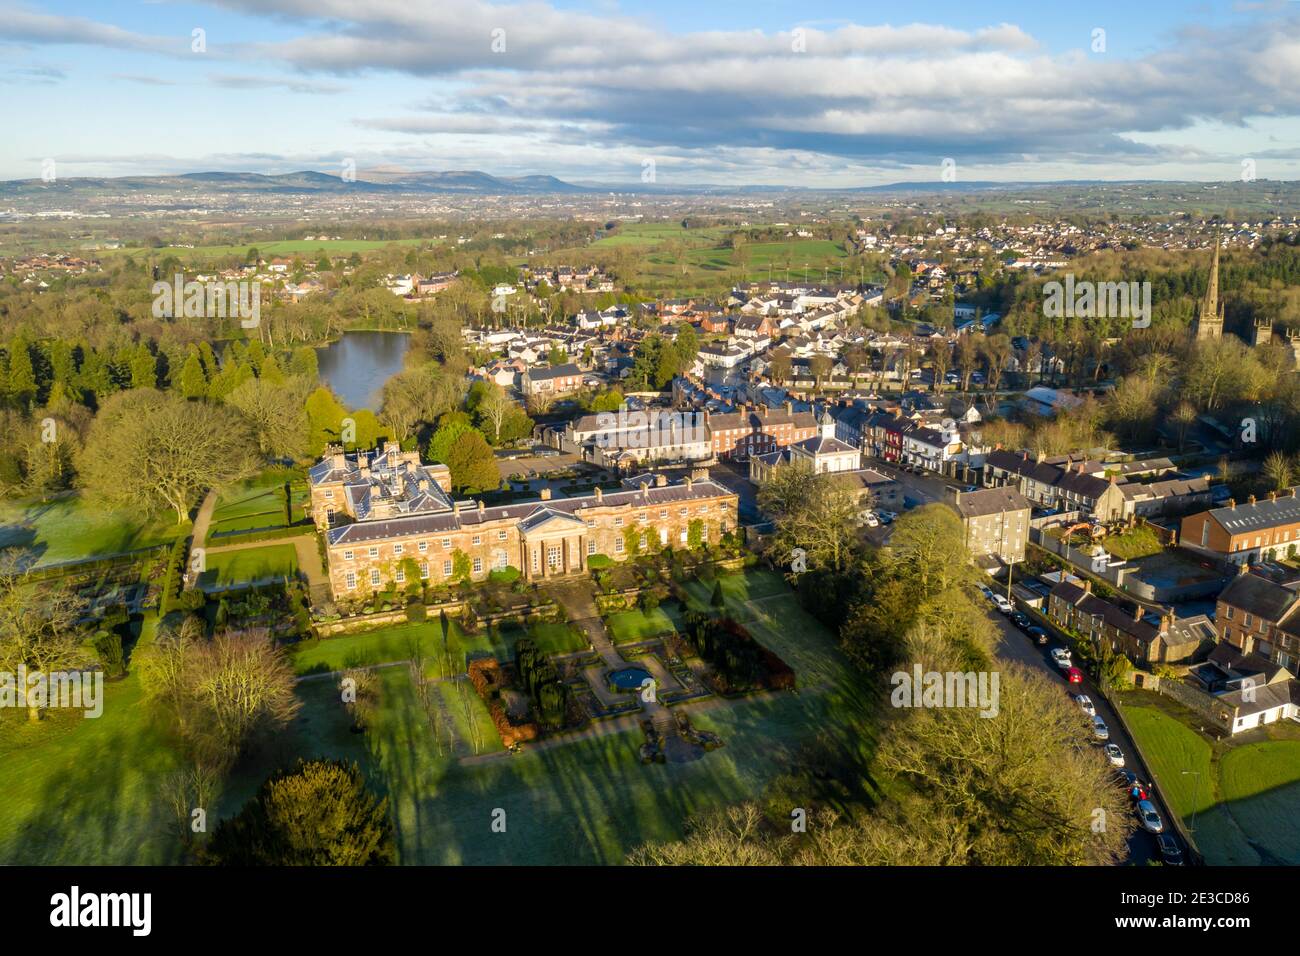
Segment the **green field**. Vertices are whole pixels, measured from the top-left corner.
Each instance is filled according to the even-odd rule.
[[[1216,865],[1295,865],[1300,863],[1300,738],[1300,730],[1284,723],[1248,733],[1246,742],[1213,742],[1185,723],[1199,718],[1169,700],[1150,693],[1132,692],[1122,697],[1124,717],[1147,758],[1160,790],[1186,829],[1193,829],[1193,838],[1208,863]]]
[[[219,588],[241,583],[257,582],[297,575],[298,568],[296,548],[291,544],[274,544],[260,547],[221,552],[208,552],[206,559],[206,570],[200,575],[199,586],[205,588]]]
[[[389,240],[285,240],[264,242],[253,241],[243,245],[219,245],[197,246],[193,248],[171,247],[143,249],[137,248],[113,250],[105,250],[100,254],[105,259],[113,256],[140,257],[159,257],[173,255],[180,259],[214,259],[234,257],[242,259],[250,248],[256,248],[263,258],[302,255],[311,267],[322,253],[332,256],[358,254],[384,249],[390,246],[418,246],[438,242],[431,238]]]
[[[1154,531],[1144,526],[1138,526],[1121,534],[1108,536],[1100,542],[1108,552],[1122,559],[1133,560],[1161,553],[1164,548]]]
[[[174,514],[162,514],[146,519],[133,512],[109,509],[100,503],[88,501],[76,493],[45,503],[36,500],[16,501],[0,501],[0,548],[21,547],[33,549],[38,554],[37,566],[106,556],[169,543],[182,533],[188,533],[190,524],[177,525]]]

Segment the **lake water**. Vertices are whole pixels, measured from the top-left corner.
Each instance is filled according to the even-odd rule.
[[[320,378],[328,384],[351,411],[365,407],[377,412],[381,403],[383,386],[386,380],[403,369],[405,357],[410,345],[409,335],[402,333],[357,331],[344,333],[338,341],[317,350]]]

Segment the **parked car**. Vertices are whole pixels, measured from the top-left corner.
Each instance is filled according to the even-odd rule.
[[[1125,769],[1117,769],[1115,772],[1115,777],[1118,784],[1123,789],[1128,790],[1138,784],[1136,774],[1129,770]]]
[[[1057,666],[1063,669],[1070,667],[1072,665],[1071,656],[1071,651],[1067,648],[1058,646],[1051,650],[1050,654]]]
[[[1101,717],[1094,715],[1092,719],[1093,733],[1095,738],[1099,740],[1109,740],[1109,733],[1108,728],[1104,721]]]
[[[1046,630],[1040,626],[1032,625],[1026,629],[1026,634],[1036,641],[1037,644],[1041,645],[1048,644],[1049,636]]]
[[[992,598],[993,592],[991,588],[985,585],[979,585],[979,589],[983,596],[991,600]]]
[[[1087,716],[1092,717],[1096,717],[1096,712],[1095,707],[1089,696],[1082,694],[1078,694],[1073,698]]]
[[[1000,612],[1004,614],[1010,614],[1014,611],[1014,607],[1010,601],[1004,596],[1000,594],[994,593],[992,599],[995,605]]]
[[[1081,684],[1084,676],[1081,670],[1074,666],[1070,666],[1065,670],[1065,675],[1068,683],[1072,685]]]
[[[1143,800],[1136,805],[1136,812],[1142,825],[1149,833],[1159,834],[1164,831],[1163,823],[1153,803],[1148,800]]]
[[[1123,753],[1119,747],[1112,743],[1107,743],[1104,748],[1105,754],[1112,766],[1121,768],[1125,766],[1125,758]]]
[[[863,514],[862,519],[865,525],[871,528],[875,528],[880,526],[880,522],[876,515],[872,512],[868,511]]]
[[[897,514],[891,511],[883,510],[878,510],[876,514],[881,523],[886,525],[892,523],[897,518]]]
[[[1022,612],[1017,611],[1011,615],[1011,620],[1016,626],[1022,630],[1026,630],[1031,624],[1030,618]]]
[[[1157,835],[1157,842],[1161,855],[1162,860],[1166,865],[1179,866],[1184,865],[1184,856],[1176,838],[1170,834],[1163,832]]]

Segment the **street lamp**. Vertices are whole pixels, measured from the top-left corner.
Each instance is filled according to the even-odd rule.
[[[1191,823],[1189,829],[1194,836],[1195,830],[1195,819],[1199,797],[1199,784],[1200,772],[1196,771],[1182,770],[1181,775],[1192,775],[1196,777],[1196,781],[1194,787],[1193,810]]]

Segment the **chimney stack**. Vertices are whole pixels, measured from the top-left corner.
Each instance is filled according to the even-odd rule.
[[[660,473],[655,475],[655,487],[664,487],[668,484],[666,475]]]
[[[1085,578],[1083,581],[1083,589],[1086,594],[1091,594],[1092,590],[1092,583],[1090,578]]]
[[[478,500],[478,510],[480,515],[483,515],[485,511],[485,504],[482,500]]]
[[[551,500],[551,490],[548,486],[540,490],[540,500],[547,501]]]
[[[1235,510],[1236,502],[1232,497],[1227,500],[1227,507],[1231,510]]]
[[[594,497],[597,504],[602,503],[603,499],[603,490],[598,486],[594,488]]]
[[[1140,604],[1136,604],[1134,611],[1134,622],[1140,622],[1144,615],[1144,607]]]
[[[1256,498],[1254,494],[1248,495],[1248,505],[1252,506],[1256,504]]]

